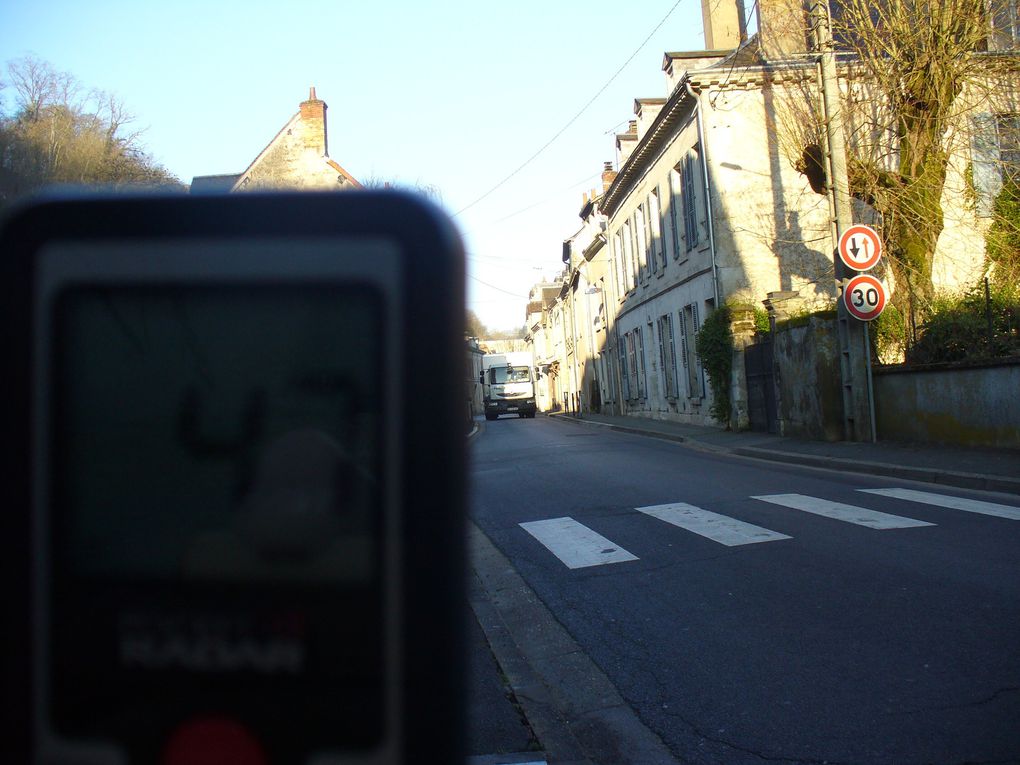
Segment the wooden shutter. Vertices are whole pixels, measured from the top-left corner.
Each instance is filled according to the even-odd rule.
[[[690,378],[689,369],[690,359],[687,338],[685,309],[681,309],[678,313],[680,321],[681,356],[685,372],[686,384],[688,388],[687,396],[692,396],[692,391],[689,390]]]
[[[693,249],[699,242],[697,220],[697,206],[694,164],[696,157],[692,154],[688,154],[683,160],[683,196],[686,243],[688,249]]]
[[[696,365],[696,373],[694,377],[698,389],[696,395],[701,398],[704,394],[704,373],[700,359],[700,357],[697,353],[696,348],[697,339],[700,331],[700,323],[698,307],[698,303],[691,303],[693,324],[692,331],[695,343],[694,354],[694,361]]]
[[[669,387],[669,395],[676,397],[679,395],[677,380],[676,352],[672,318],[672,314],[668,314],[663,317],[665,327],[668,329],[667,346],[667,355]]]

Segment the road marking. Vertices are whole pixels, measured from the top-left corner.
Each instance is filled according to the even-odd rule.
[[[728,546],[732,546],[789,539],[789,536],[684,503],[673,503],[635,508],[640,512]]]
[[[635,556],[589,528],[569,517],[563,517],[546,520],[529,522],[518,524],[548,549],[568,567],[572,569],[629,561],[638,560]]]
[[[879,530],[928,526],[936,525],[931,523],[880,512],[852,505],[799,494],[758,495],[751,498],[807,512]]]
[[[994,516],[1014,520],[1020,520],[1020,507],[962,498],[916,490],[893,488],[889,489],[859,489],[858,491],[958,510]]]

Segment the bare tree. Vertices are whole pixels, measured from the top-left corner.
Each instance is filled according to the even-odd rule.
[[[480,319],[475,311],[468,309],[466,313],[466,333],[470,336],[481,338],[488,338],[488,329]]]
[[[57,71],[48,63],[32,56],[7,63],[7,77],[14,103],[13,111],[0,110],[0,203],[33,189],[56,183],[83,186],[105,186],[144,185],[179,186],[178,180],[156,163],[140,146],[140,131],[129,132],[126,128],[134,120],[125,105],[113,95],[97,90],[85,90],[71,74]]]
[[[933,299],[933,259],[946,222],[943,206],[947,194],[962,203],[968,195],[973,208],[974,166],[953,166],[990,128],[977,117],[985,113],[1020,113],[1018,73],[1016,1],[1009,0],[831,0],[832,31],[839,53],[842,103],[847,135],[848,168],[852,195],[879,214],[900,305],[910,304],[922,317]],[[824,131],[813,77],[806,77],[796,86],[783,89],[785,108],[777,126],[791,159],[820,194],[826,192],[820,177]],[[784,18],[800,26],[800,35],[763,24],[763,34],[770,32],[780,41],[804,42],[804,13],[791,13]],[[773,58],[798,58],[773,46]]]
[[[380,190],[385,189],[406,191],[411,193],[418,194],[438,205],[443,204],[442,191],[437,185],[417,180],[413,182],[406,182],[398,180],[389,180],[375,176],[371,176],[366,180],[362,181],[362,188]]]

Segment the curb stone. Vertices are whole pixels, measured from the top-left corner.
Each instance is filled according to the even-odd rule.
[[[847,472],[853,472],[939,484],[959,488],[1020,494],[1020,479],[1012,479],[1007,477],[873,462],[768,450],[754,447],[736,447],[729,451],[735,455],[824,468]]]
[[[473,522],[468,523],[470,559],[482,591],[472,602],[491,648],[549,761],[557,765],[680,765],[660,738],[642,723],[605,674],[588,657],[498,549]]]
[[[592,421],[561,414],[551,416],[552,419],[593,427],[603,427],[614,431],[682,443],[690,448],[716,453],[795,464],[844,472],[851,472],[937,484],[957,488],[1020,494],[1020,479],[985,474],[892,464],[792,452],[786,452],[750,446],[737,446],[731,447],[704,443],[687,436],[644,428]]]

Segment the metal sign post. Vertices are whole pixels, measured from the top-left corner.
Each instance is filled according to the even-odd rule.
[[[842,117],[840,105],[834,46],[828,8],[825,3],[816,3],[811,9],[812,25],[819,56],[820,80],[828,159],[825,164],[838,242],[848,239],[848,252],[858,251],[849,258],[855,264],[862,254],[861,241],[854,237],[852,249],[849,240],[854,236]],[[843,301],[837,304],[841,378],[843,395],[844,439],[856,441],[876,441],[870,369],[870,345],[866,325],[852,320]],[[838,254],[843,248],[838,246],[834,255],[835,281],[841,286],[856,273],[857,265],[846,265]]]

